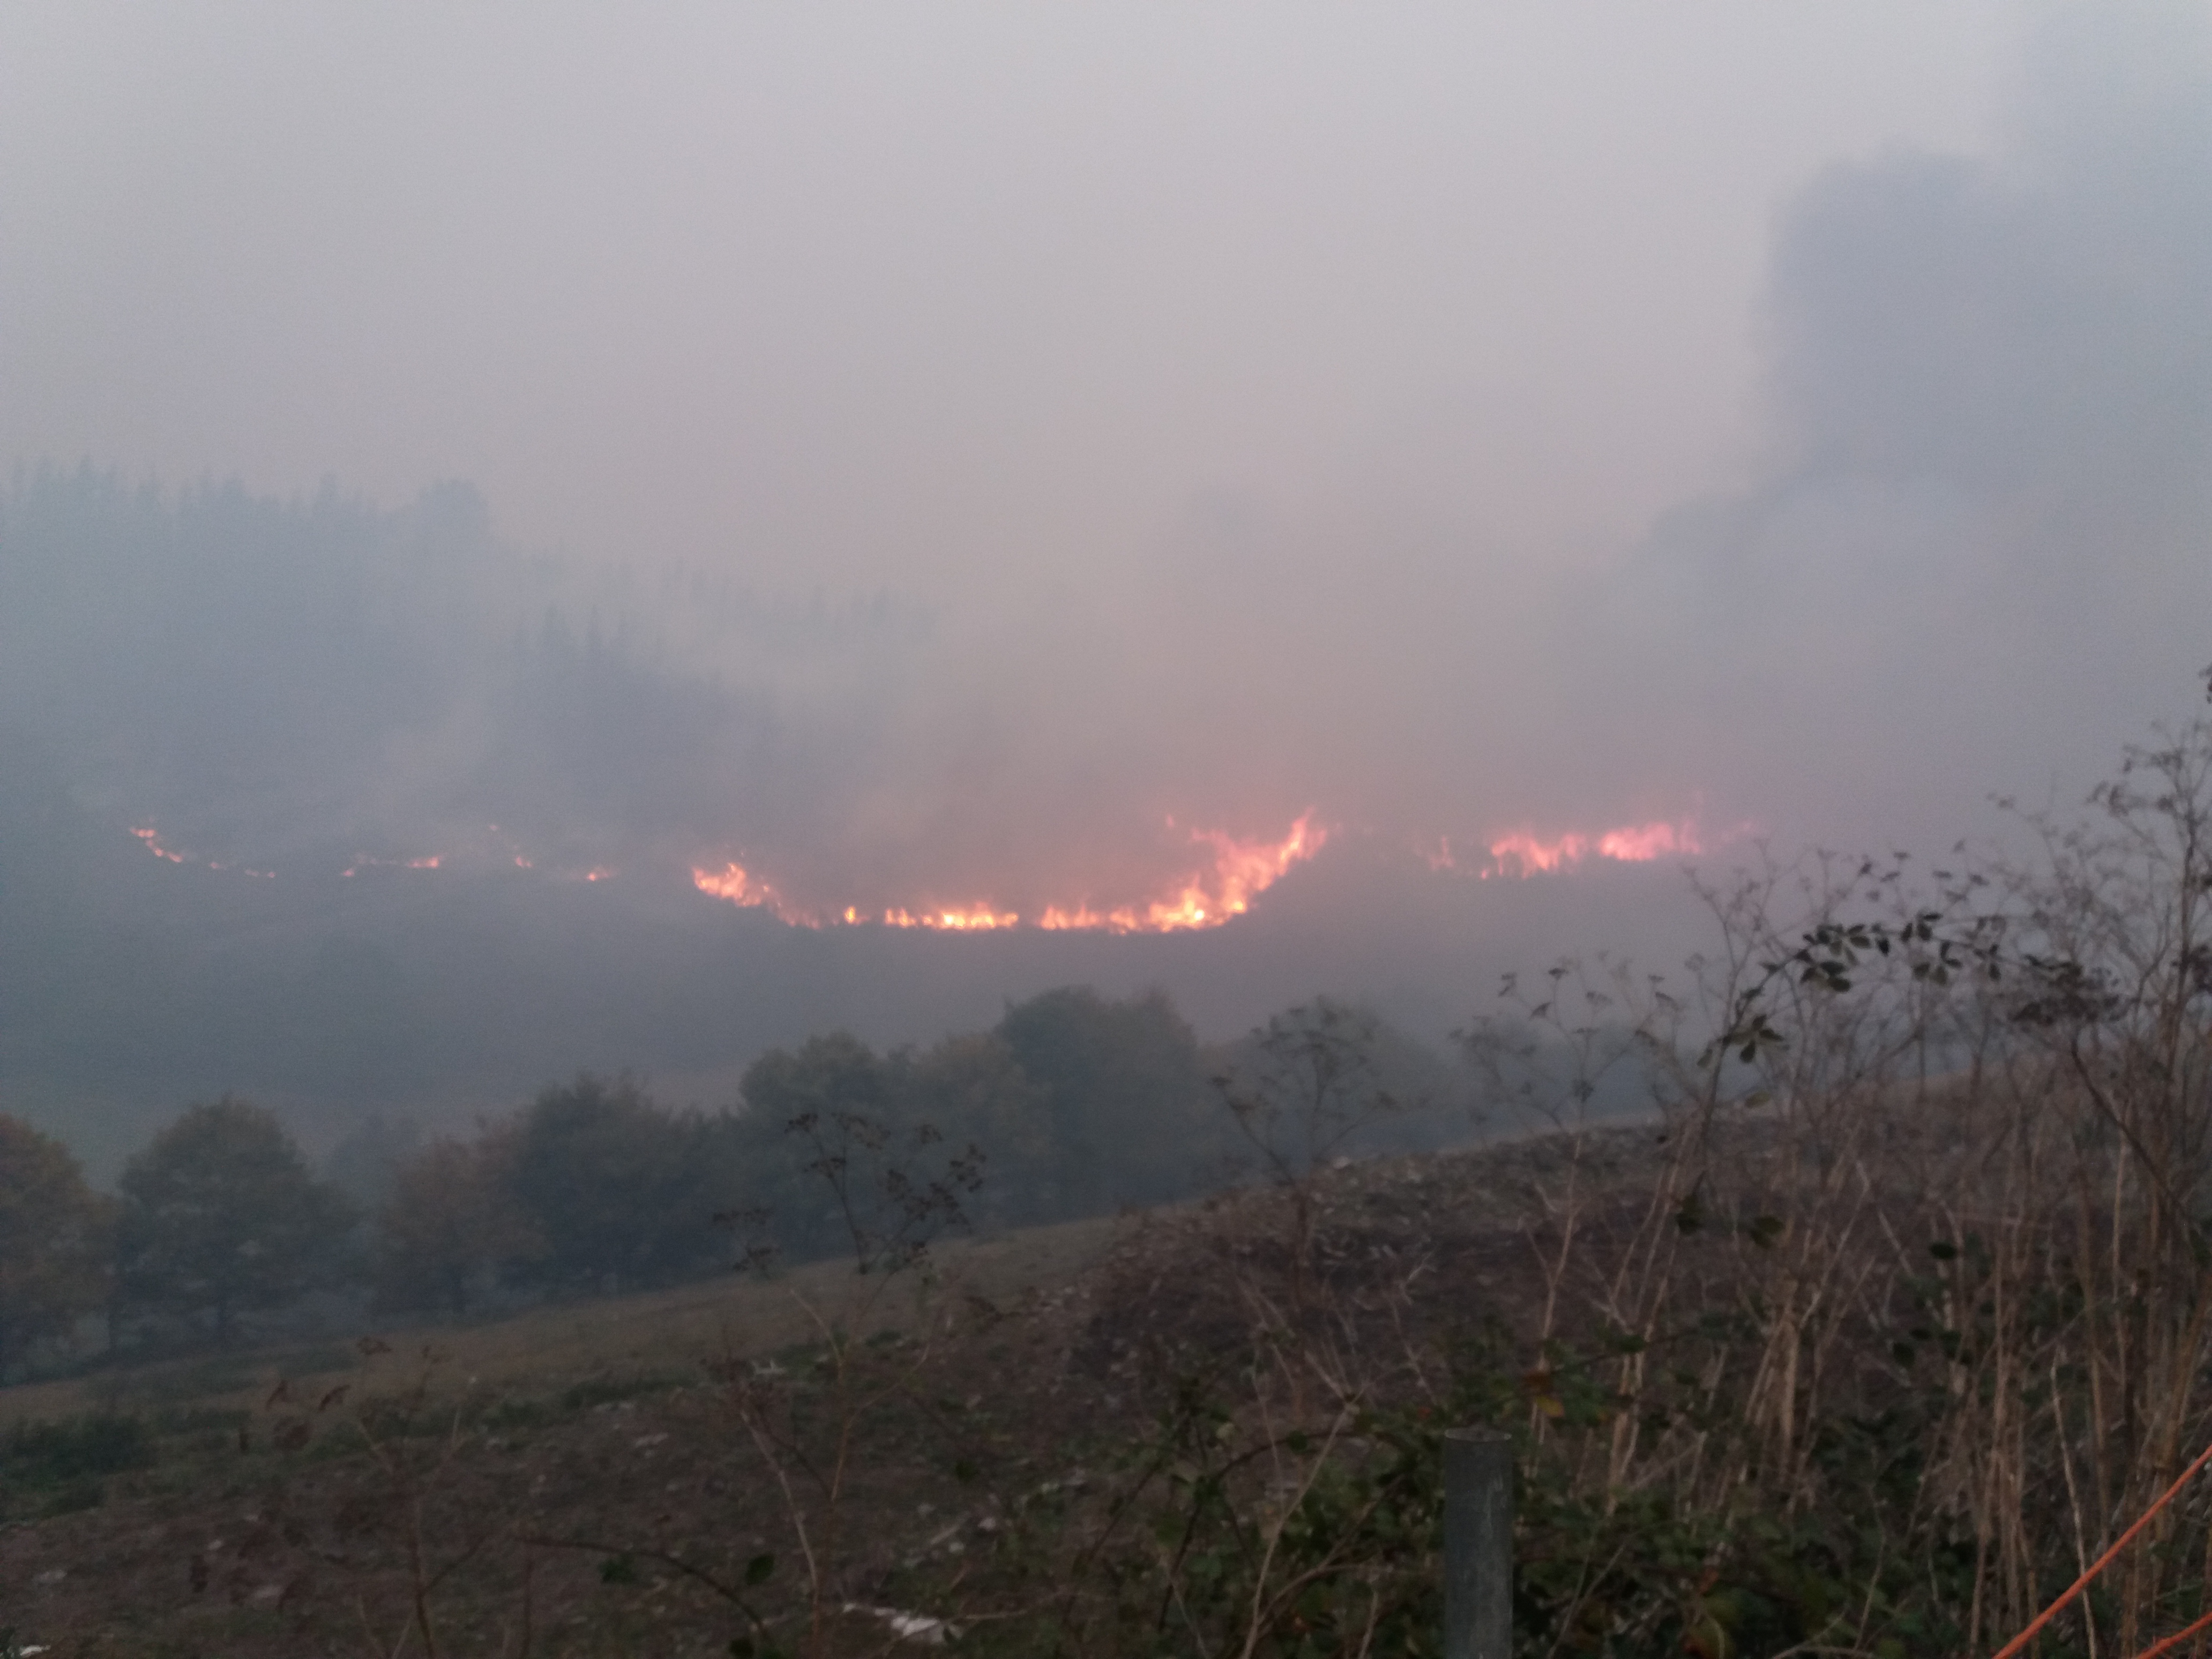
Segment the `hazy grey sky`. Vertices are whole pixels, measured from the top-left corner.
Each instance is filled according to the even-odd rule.
[[[1798,835],[1935,835],[1984,793],[2103,759],[2153,711],[2185,705],[2203,629],[2204,342],[2205,7],[1623,5],[1322,7],[1206,7],[10,6],[0,21],[0,460],[95,463],[175,483],[209,474],[283,494],[331,478],[393,504],[445,477],[475,483],[507,541],[595,567],[720,572],[768,594],[896,592],[933,619],[925,644],[812,684],[656,600],[682,650],[777,683],[842,781],[778,820],[787,856],[893,863],[926,885],[1168,811],[1255,834],[1310,805],[1334,822],[1467,841],[1691,814]],[[2051,665],[2057,628],[2106,588],[2124,596],[2083,639],[2125,659]],[[460,726],[407,748],[416,759],[467,744]]]
[[[1194,504],[1244,495],[1293,514],[1362,493],[1405,498],[1505,566],[1617,548],[1663,506],[1743,466],[1756,296],[1774,210],[1822,162],[1898,144],[1981,149],[2016,30],[1991,6],[1781,8],[1747,3],[1690,7],[879,7],[13,6],[0,58],[0,453],[301,489],[329,475],[392,500],[447,475],[475,480],[514,538],[599,556],[732,562],[780,581],[1051,587],[1079,571],[1155,560]]]

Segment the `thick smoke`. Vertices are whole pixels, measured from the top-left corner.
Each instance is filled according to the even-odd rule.
[[[475,491],[445,484],[391,512],[330,493],[301,502],[260,500],[235,487],[162,491],[89,471],[20,477],[0,511],[0,720],[64,761],[72,787],[112,825],[149,826],[192,859],[317,878],[364,862],[525,860],[563,871],[678,864],[724,836],[804,839],[868,770],[884,710],[929,631],[927,618],[890,599],[781,606],[701,582],[634,594],[617,579],[579,576],[502,547]]]
[[[1372,124],[1338,146],[1334,111],[1251,82],[1254,130],[1296,140],[1298,167],[1198,121],[1210,172],[1163,137],[1085,148],[1112,112],[1027,112],[1050,143],[994,173],[1003,136],[942,118],[948,57],[847,155],[794,160],[874,195],[758,189],[763,223],[823,226],[837,282],[817,281],[805,236],[701,242],[699,259],[744,264],[758,331],[699,347],[736,392],[667,415],[696,445],[653,444],[589,410],[626,477],[733,476],[725,546],[706,497],[645,491],[635,538],[548,552],[507,526],[541,509],[453,483],[376,504],[331,489],[297,498],[26,463],[0,503],[0,870],[8,1066],[58,1078],[108,1065],[174,1086],[256,1086],[237,1054],[302,1096],[343,1075],[349,1105],[404,1100],[467,1073],[508,1088],[574,1065],[663,1064],[704,1075],[835,1023],[893,1041],[988,1020],[1004,996],[1068,980],[1169,984],[1212,1035],[1315,991],[1391,994],[1437,1033],[1480,998],[1484,969],[1634,938],[1659,883],[1470,880],[1503,844],[1516,869],[1612,845],[1725,863],[1750,842],[1939,848],[1972,828],[1987,791],[2065,805],[2157,718],[2185,705],[2212,641],[2212,31],[2200,8],[2057,12],[2035,37],[1987,154],[1895,148],[1827,166],[1781,203],[1756,327],[1764,371],[1755,453],[1739,476],[1622,533],[1618,504],[1577,515],[1617,463],[1599,419],[1574,465],[1521,429],[1576,430],[1572,388],[1474,389],[1491,230],[1455,204],[1450,167],[1393,170],[1431,137]],[[701,897],[691,871],[733,865],[806,910],[1137,904],[1175,888],[1216,841],[1277,842],[1309,811],[1328,849],[1206,939],[927,940],[798,933]],[[632,425],[696,364],[631,293],[601,349],[639,353]],[[1665,334],[1660,299],[1627,325],[1559,301],[1589,356]],[[351,1023],[287,1049],[311,995]],[[206,386],[226,336],[177,319]],[[418,884],[530,867],[528,890]],[[10,360],[59,376],[17,324],[0,323]],[[171,1023],[133,1048],[106,1035],[157,1006]],[[1053,156],[1105,180],[1096,222]],[[106,226],[119,272],[141,252],[125,214]],[[234,379],[270,372],[276,320]],[[265,252],[283,215],[240,231]],[[538,395],[495,376],[502,408]]]
[[[1984,790],[2066,805],[2156,718],[2186,704],[2193,673],[2212,659],[2212,29],[2202,8],[2096,9],[2062,15],[2041,35],[2017,90],[2007,143],[1988,161],[1905,152],[1831,167],[1790,203],[1779,228],[1766,309],[1772,457],[1756,488],[1673,513],[1602,601],[1603,622],[1567,636],[1627,670],[1594,675],[1608,703],[1584,713],[1594,734],[1623,714],[1604,750],[1626,777],[1659,778],[1682,768],[1790,840],[1929,843],[1966,827]]]
[[[393,511],[325,493],[284,505],[213,487],[164,492],[86,472],[20,476],[0,522],[1,715],[62,753],[88,798],[204,858],[266,867],[370,859],[523,860],[567,873],[668,872],[731,860],[805,908],[1120,903],[1155,894],[1203,854],[1194,830],[1277,839],[1308,809],[1346,844],[1481,851],[1516,830],[1547,836],[1699,816],[1706,850],[1745,825],[1795,842],[1948,842],[1989,790],[2065,797],[2183,697],[2212,640],[2212,49],[2199,11],[2061,14],[2035,40],[1997,153],[1978,160],[1902,150],[1830,167],[1782,210],[1762,315],[1768,428],[1754,483],[1675,509],[1626,557],[1509,582],[1466,505],[1437,490],[1435,433],[1408,428],[1396,483],[1378,459],[1321,469],[1300,490],[1196,489],[1182,516],[1129,538],[1118,563],[1012,573],[1001,593],[966,585],[850,595],[755,589],[730,570],[640,556],[625,567],[526,556],[502,544],[471,490],[444,485]]]

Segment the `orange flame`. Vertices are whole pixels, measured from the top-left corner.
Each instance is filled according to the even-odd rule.
[[[1493,874],[1525,877],[1572,867],[1592,855],[1621,862],[1646,862],[1664,857],[1696,854],[1704,850],[1698,827],[1692,819],[1675,823],[1659,821],[1612,829],[1592,836],[1571,831],[1547,841],[1523,829],[1492,840],[1488,849],[1492,864],[1479,872],[1486,878]]]
[[[1242,841],[1221,831],[1194,830],[1191,838],[1214,849],[1212,868],[1192,874],[1170,897],[1149,903],[1140,911],[1128,906],[1102,913],[1085,905],[1071,910],[1054,906],[1039,917],[1038,926],[1048,930],[1096,929],[1115,933],[1178,931],[1217,927],[1249,911],[1250,902],[1298,863],[1315,855],[1328,841],[1327,829],[1313,823],[1311,812],[1300,816],[1281,842]]]
[[[693,881],[699,890],[745,908],[764,908],[791,926],[817,927],[820,923],[811,915],[788,905],[771,885],[751,876],[742,866],[732,861],[720,872],[701,867],[693,869]]]
[[[1655,823],[1610,830],[1600,837],[1597,849],[1601,855],[1622,861],[1644,862],[1664,857],[1698,854],[1702,851],[1695,825],[1687,822],[1679,824]]]
[[[1143,904],[1097,908],[1088,903],[1047,906],[1030,924],[1046,930],[1160,933],[1218,927],[1248,911],[1254,898],[1325,845],[1328,834],[1309,812],[1298,817],[1281,841],[1243,840],[1221,831],[1192,830],[1189,839],[1212,850],[1210,864],[1178,881],[1166,896]],[[875,922],[890,927],[954,932],[998,931],[1024,925],[1022,915],[981,902],[971,905],[913,910],[898,906],[874,914],[848,905],[831,919],[846,926]],[[744,907],[766,908],[789,924],[813,927],[825,925],[818,915],[787,902],[773,886],[731,861],[720,870],[695,866],[692,878],[699,890]]]
[[[1582,861],[1590,848],[1589,838],[1572,831],[1549,842],[1540,841],[1529,832],[1519,830],[1492,842],[1488,850],[1498,870],[1522,875],[1551,872]]]
[[[992,931],[1016,927],[1021,919],[1015,912],[995,912],[985,904],[963,909],[940,909],[915,915],[902,908],[885,911],[880,919],[884,925],[904,928],[917,927],[944,931]],[[847,921],[854,920],[856,914],[850,906],[845,913]]]

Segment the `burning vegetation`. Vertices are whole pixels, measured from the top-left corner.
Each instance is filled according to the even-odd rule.
[[[763,1056],[744,1080],[745,1111],[714,1122],[588,1079],[410,1161],[377,1208],[384,1304],[469,1312],[503,1285],[552,1300],[691,1278],[732,1255],[761,1284],[696,1297],[700,1334],[664,1374],[641,1367],[632,1302],[586,1374],[549,1376],[538,1353],[490,1377],[479,1329],[441,1333],[475,1352],[443,1373],[435,1344],[404,1378],[386,1340],[241,1383],[220,1417],[110,1416],[22,1429],[0,1448],[11,1528],[0,1535],[0,1582],[31,1584],[40,1641],[82,1646],[127,1615],[133,1652],[323,1650],[370,1631],[381,1651],[611,1653],[689,1647],[848,1659],[908,1639],[992,1656],[1301,1656],[1437,1650],[1443,1431],[1490,1425],[1514,1445],[1516,1652],[1735,1659],[1990,1652],[2108,1551],[2107,1577],[2048,1625],[2048,1652],[2165,1653],[2206,1626],[2212,1512],[2178,1480],[2212,1436],[2207,1098],[2212,1098],[2212,717],[2135,751],[2080,823],[2045,823],[2038,860],[1915,871],[1901,859],[1770,866],[1707,890],[1718,947],[1663,974],[1599,958],[1506,987],[1461,1041],[1489,1110],[1535,1133],[1469,1152],[1387,1158],[1420,1079],[1379,1061],[1387,1034],[1352,1011],[1316,1003],[1208,1053],[1164,1000],[1062,991],[1010,1008],[996,1029],[888,1055],[835,1034]],[[343,1231],[264,1115],[231,1103],[190,1114],[131,1166],[119,1215],[85,1196],[64,1157],[17,1132],[18,1207],[76,1222],[80,1249],[50,1262],[26,1330],[119,1293],[141,1322],[210,1330],[312,1284],[313,1236]],[[992,1279],[939,1240],[1187,1194],[1207,1134],[1247,1175],[1203,1204],[1127,1217],[1081,1273]],[[277,1267],[210,1233],[204,1190],[235,1194],[250,1164],[270,1209],[301,1224]],[[1000,1259],[1037,1262],[1054,1236],[1025,1231]],[[1613,1084],[1637,1098],[1634,1116],[1600,1121]]]
[[[776,887],[733,860],[719,868],[695,867],[692,879],[700,890],[744,907],[764,908],[793,926],[878,924],[888,927],[952,932],[1000,930],[1028,924],[1047,930],[1094,930],[1116,933],[1162,933],[1218,927],[1248,912],[1253,900],[1293,867],[1315,855],[1328,842],[1328,832],[1310,811],[1298,817],[1280,840],[1243,839],[1218,830],[1189,830],[1188,842],[1205,854],[1196,868],[1188,869],[1152,896],[1101,903],[1089,897],[1045,904],[1028,913],[988,902],[863,908],[853,904],[815,906],[787,899]]]
[[[866,904],[799,896],[763,873],[758,858],[693,865],[689,874],[697,891],[741,908],[762,910],[790,926],[811,929],[868,925],[946,933],[995,932],[1029,926],[1044,931],[1158,933],[1216,928],[1249,913],[1255,902],[1294,868],[1310,860],[1331,843],[1332,831],[1311,809],[1297,817],[1279,838],[1243,837],[1217,829],[1185,830],[1169,858],[1182,866],[1147,892],[1105,899],[1094,895],[1018,905],[987,897],[950,902],[933,898]],[[1735,838],[1736,832],[1709,841],[1693,818],[1633,823],[1597,832],[1565,831],[1546,838],[1526,828],[1499,835],[1487,843],[1487,859],[1463,862],[1449,837],[1439,837],[1425,857],[1431,870],[1441,873],[1520,878],[1568,872],[1592,860],[1632,864],[1696,856]],[[441,854],[389,857],[357,854],[338,874],[348,878],[382,871],[434,872],[483,861]],[[164,844],[149,824],[131,831],[157,858],[179,866],[199,861]],[[495,862],[532,871],[538,864],[504,838]],[[613,879],[614,869],[595,865],[562,872],[565,878],[595,884]],[[209,860],[207,868],[221,871],[235,866]],[[246,868],[243,873],[267,878],[271,872]]]
[[[1000,930],[1027,925],[1043,929],[1160,933],[1216,927],[1248,913],[1253,902],[1293,868],[1316,856],[1330,841],[1330,830],[1309,810],[1279,840],[1244,839],[1217,830],[1188,831],[1188,844],[1206,854],[1198,866],[1176,877],[1154,896],[1122,902],[1047,903],[1029,911],[984,901],[953,905],[896,905],[878,908],[797,902],[749,866],[731,860],[720,867],[696,866],[691,876],[698,890],[743,907],[764,909],[790,925],[813,928],[866,924],[952,932]],[[1695,856],[1709,849],[1695,820],[1686,819],[1630,824],[1594,833],[1568,831],[1546,840],[1526,830],[1504,834],[1489,842],[1487,860],[1469,867],[1460,863],[1449,838],[1439,839],[1426,860],[1434,871],[1516,878],[1567,872],[1593,858],[1620,863],[1648,863],[1667,858]]]

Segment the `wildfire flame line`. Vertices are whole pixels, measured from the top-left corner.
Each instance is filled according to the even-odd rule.
[[[1500,836],[1489,844],[1490,864],[1477,872],[1486,878],[1492,875],[1524,877],[1569,868],[1593,856],[1621,862],[1647,862],[1667,857],[1699,854],[1705,849],[1697,823],[1687,819],[1676,823],[1656,821],[1589,834],[1571,831],[1546,841],[1525,828]],[[1455,867],[1446,843],[1443,844],[1443,867]]]
[[[349,878],[357,876],[362,870],[373,868],[398,868],[413,870],[439,870],[443,864],[443,855],[438,854],[404,859],[385,859],[357,854],[353,864],[341,872],[342,877]]]
[[[149,825],[132,828],[129,833],[141,840],[149,852],[157,857],[173,863],[185,863],[185,855],[170,850],[159,843],[157,829]]]
[[[787,904],[771,885],[758,878],[733,860],[719,872],[695,866],[693,881],[699,890],[743,907],[763,908],[791,925],[814,927],[821,925],[814,917]],[[854,920],[852,911],[847,911],[847,920]]]
[[[158,829],[151,825],[131,827],[129,833],[141,841],[148,851],[159,859],[179,866],[196,861],[195,855],[177,853],[160,842]],[[261,879],[274,878],[274,872],[246,866],[234,866],[221,860],[207,860],[206,868],[219,872],[231,872]]]
[[[1216,927],[1248,911],[1253,900],[1296,865],[1313,856],[1327,842],[1328,832],[1309,812],[1298,817],[1281,841],[1243,840],[1218,830],[1191,830],[1191,842],[1212,849],[1211,862],[1176,883],[1166,896],[1140,904],[1098,908],[1088,903],[1048,906],[1030,919],[987,902],[915,909],[900,907],[866,911],[851,905],[825,916],[787,900],[773,884],[732,860],[720,869],[696,866],[692,876],[698,890],[746,908],[763,908],[792,926],[814,927],[870,924],[950,932],[998,931],[1030,924],[1044,930],[1163,933]]]
[[[1328,844],[1330,831],[1310,811],[1297,817],[1281,840],[1243,839],[1218,830],[1187,830],[1188,842],[1208,852],[1198,867],[1170,885],[1163,896],[1134,904],[1051,903],[1030,915],[984,901],[964,904],[818,909],[797,902],[752,869],[732,859],[719,868],[696,865],[690,872],[697,890],[741,907],[763,909],[789,925],[811,928],[867,925],[954,933],[1001,931],[1027,926],[1042,930],[1159,933],[1217,927],[1249,911],[1255,898]],[[1521,878],[1568,870],[1593,858],[1631,864],[1701,854],[1711,845],[1694,818],[1628,824],[1597,832],[1565,831],[1547,838],[1524,826],[1489,841],[1486,860],[1464,863],[1447,836],[1420,850],[1432,871]],[[359,854],[341,873],[348,878],[376,868],[437,872],[450,861],[442,854],[391,860]],[[198,864],[197,857],[162,845],[156,827],[147,823],[129,830],[155,857],[175,865]],[[591,884],[609,880],[616,872],[605,865],[561,873]],[[515,868],[532,870],[535,863],[494,824]],[[1755,829],[1748,823],[1723,831],[1717,839],[1723,845]],[[267,878],[270,871],[238,866],[241,874]],[[220,871],[234,867],[212,860],[206,867]]]

